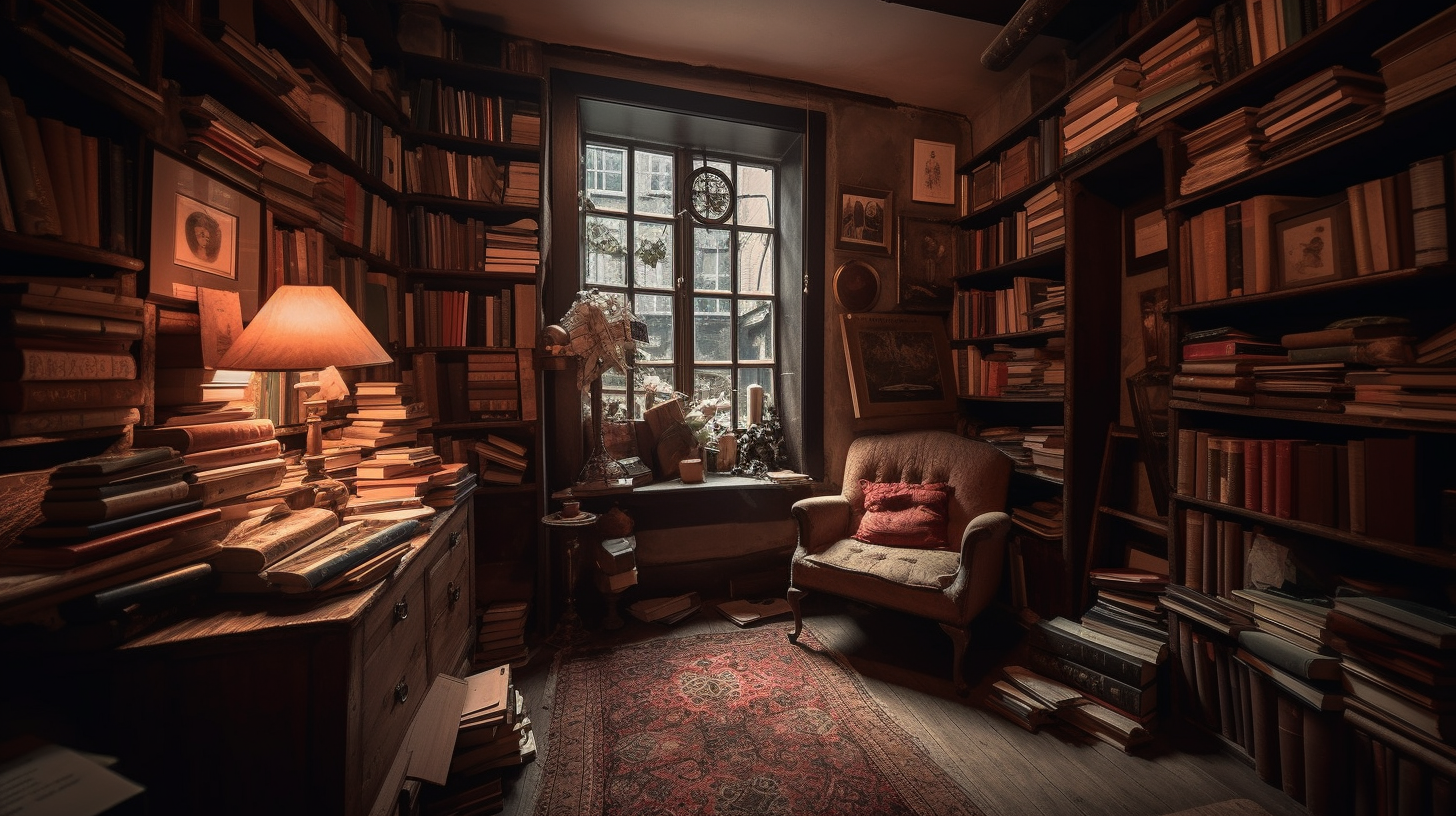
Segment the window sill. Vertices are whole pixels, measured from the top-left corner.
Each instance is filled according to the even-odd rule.
[[[686,484],[677,479],[656,482],[619,493],[577,497],[583,509],[600,514],[618,506],[632,518],[637,529],[660,529],[708,524],[783,519],[791,518],[791,504],[814,493],[814,484],[781,485],[770,481],[723,474],[707,473],[703,482]],[[552,499],[558,501],[571,497],[568,490],[552,493]]]

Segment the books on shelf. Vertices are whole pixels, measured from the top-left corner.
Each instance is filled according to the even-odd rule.
[[[1180,181],[1180,194],[1189,195],[1256,168],[1263,162],[1261,147],[1265,139],[1257,124],[1259,110],[1252,107],[1242,107],[1229,112],[1210,123],[1187,133],[1183,138],[1189,164]]]

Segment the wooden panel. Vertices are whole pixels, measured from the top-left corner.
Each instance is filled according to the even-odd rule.
[[[425,657],[426,609],[424,581],[415,581],[402,590],[402,600],[408,611],[402,618],[396,615],[394,606],[386,604],[372,612],[388,612],[387,617],[372,613],[366,627],[361,729],[362,743],[359,754],[362,765],[361,782],[364,792],[376,791],[394,758],[410,720],[426,692],[429,678]],[[372,635],[368,623],[375,623]]]

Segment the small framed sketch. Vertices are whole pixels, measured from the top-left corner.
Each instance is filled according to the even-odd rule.
[[[1163,211],[1161,196],[1130,206],[1123,212],[1124,254],[1125,276],[1132,276],[1168,267],[1168,248],[1166,218]]]
[[[902,216],[899,224],[900,248],[898,260],[899,276],[899,304],[902,309],[913,311],[945,311],[951,308],[955,285],[954,278],[959,260],[959,236],[963,234],[955,225],[949,222]]]
[[[841,326],[856,418],[929,413],[954,413],[957,401],[944,318],[940,316],[881,313],[841,314]]]
[[[148,295],[169,302],[197,302],[199,287],[237,293],[245,321],[258,310],[261,280],[262,200],[164,151],[152,150],[151,245]]]
[[[1350,231],[1350,219],[1347,201],[1342,196],[1337,199],[1324,198],[1303,208],[1281,212],[1272,221],[1275,256],[1273,283],[1275,289],[1284,289],[1346,278],[1354,273],[1353,246]]]
[[[869,252],[889,256],[892,250],[892,223],[893,197],[892,192],[842,185],[839,189],[837,213],[839,228],[836,238],[836,248],[844,250]]]
[[[846,262],[837,269],[833,277],[832,286],[836,302],[848,313],[871,311],[878,299],[880,284],[878,272],[873,266],[864,260],[855,259]]]
[[[952,205],[956,204],[956,169],[954,144],[915,139],[914,143],[912,172],[913,184],[912,201]]]

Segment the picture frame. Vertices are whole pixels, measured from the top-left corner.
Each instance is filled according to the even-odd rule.
[[[1354,274],[1353,247],[1348,202],[1341,196],[1337,198],[1323,198],[1304,207],[1278,213],[1271,221],[1274,247],[1273,288],[1278,290],[1310,285],[1347,278]]]
[[[843,250],[860,251],[889,256],[893,246],[893,192],[845,185],[840,185],[838,191],[836,248]]]
[[[169,152],[156,148],[151,151],[150,250],[148,281],[148,298],[164,303],[187,304],[197,303],[199,287],[237,293],[244,320],[250,320],[261,305],[263,204],[260,198]]]
[[[957,401],[950,351],[943,316],[897,313],[841,314],[841,328],[856,419],[912,414],[954,413]]]
[[[880,280],[878,270],[866,261],[857,259],[844,262],[835,272],[832,283],[832,287],[835,300],[841,308],[850,313],[871,311],[878,301],[880,290]]]
[[[898,267],[898,299],[900,308],[915,311],[947,311],[951,308],[955,287],[955,276],[960,264],[962,231],[951,222],[901,215],[898,226],[899,242]]]
[[[956,149],[954,144],[927,140],[915,139],[913,149],[912,180],[912,201],[936,204],[956,205],[957,187],[955,155]]]
[[[1130,277],[1168,267],[1168,246],[1166,217],[1161,196],[1144,200],[1123,210],[1123,255],[1125,276]]]

